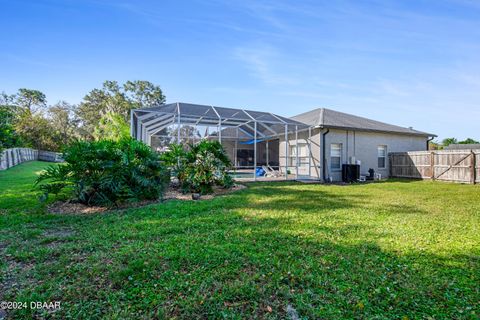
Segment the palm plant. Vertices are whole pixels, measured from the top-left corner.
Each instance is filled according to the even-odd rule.
[[[162,154],[162,158],[169,166],[179,180],[181,187],[184,192],[192,192],[205,194],[213,192],[213,185],[218,185],[229,188],[233,185],[233,181],[227,171],[231,166],[231,162],[222,146],[219,142],[214,141],[203,140],[196,144],[191,144],[186,146],[174,144],[170,146],[170,150]]]
[[[153,200],[161,197],[170,179],[170,175],[164,164],[160,161],[159,156],[146,145],[141,142],[129,138],[118,141],[104,140],[89,142],[83,141],[74,143],[65,149],[64,154],[65,164],[50,167],[40,175],[36,182],[44,192],[43,200],[47,198],[49,193],[58,193],[65,189],[72,192],[76,200],[87,205],[95,205],[110,206],[127,201],[137,201],[147,199]]]

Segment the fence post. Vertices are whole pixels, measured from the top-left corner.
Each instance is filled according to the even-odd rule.
[[[475,184],[476,182],[476,156],[473,150],[471,150],[471,167],[470,165],[471,172],[470,170],[471,175],[470,179],[472,184]]]
[[[431,180],[434,181],[435,179],[435,154],[433,150],[431,153],[430,151],[430,160],[431,176]]]

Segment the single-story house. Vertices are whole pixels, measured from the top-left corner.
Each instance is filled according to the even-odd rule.
[[[370,168],[384,177],[388,176],[389,169],[388,152],[422,151],[428,149],[428,143],[435,135],[410,128],[406,128],[369,119],[324,108],[320,108],[291,117],[295,120],[307,124],[311,129],[312,152],[315,169],[314,175],[322,179],[341,180],[341,174],[342,164],[349,163],[360,163],[360,173],[366,175]],[[306,154],[305,145],[308,138],[307,133],[300,134],[299,143],[300,155]],[[304,165],[300,167],[302,174],[308,170],[308,166]],[[284,150],[282,146],[285,140],[280,140],[280,150]],[[294,142],[289,141],[291,150]],[[324,163],[320,162],[324,153]],[[305,158],[300,163],[305,164]],[[282,152],[279,158],[283,158]]]
[[[132,136],[147,143],[157,150],[165,150],[170,142],[184,143],[197,141],[201,139],[217,139],[222,143],[238,173],[257,179],[254,168],[270,167],[281,172],[286,179],[310,179],[330,181],[341,181],[342,164],[360,164],[361,174],[366,175],[370,168],[384,177],[389,176],[388,152],[419,151],[428,150],[428,143],[435,135],[410,128],[406,128],[324,108],[317,109],[289,118],[267,112],[183,103],[178,102],[149,108],[133,110],[131,114],[131,132]]]

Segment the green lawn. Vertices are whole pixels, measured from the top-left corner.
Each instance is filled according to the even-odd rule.
[[[282,319],[291,316],[293,308],[301,319],[357,319],[478,319],[480,315],[480,186],[414,181],[394,181],[364,185],[342,186],[310,185],[295,183],[252,183],[248,189],[209,201],[191,202],[176,201],[118,212],[85,216],[55,216],[45,214],[31,187],[36,175],[47,164],[30,162],[0,173],[0,234],[2,301],[61,301],[61,310],[47,315],[29,309],[10,313],[8,317],[30,319],[33,311],[37,317],[87,319],[104,317],[109,319],[178,318],[257,318]]]

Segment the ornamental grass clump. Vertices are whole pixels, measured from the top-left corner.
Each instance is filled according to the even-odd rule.
[[[144,200],[155,200],[161,198],[170,180],[170,173],[166,166],[159,160],[159,155],[143,143],[129,138],[116,141],[109,140],[89,141],[81,141],[73,143],[64,150],[65,163],[47,168],[38,178],[36,182],[40,189],[44,191],[43,199],[47,198],[49,194],[57,194],[61,192],[67,192],[77,201],[84,204],[94,206],[114,206],[124,202],[132,202]]]

